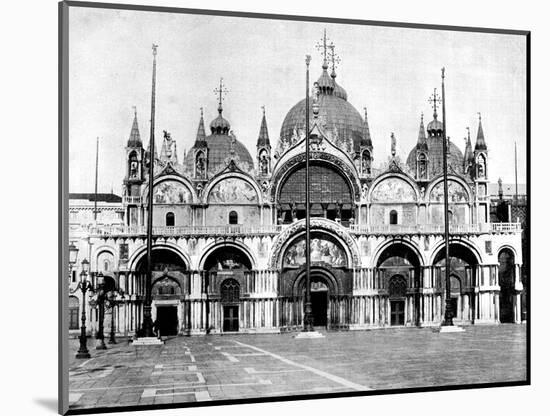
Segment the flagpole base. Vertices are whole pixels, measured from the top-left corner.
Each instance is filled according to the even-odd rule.
[[[310,339],[321,338],[325,338],[325,336],[321,333],[317,331],[303,331],[294,336],[295,339]]]
[[[451,333],[462,332],[466,331],[462,327],[453,325],[448,325],[446,326],[444,325],[439,328],[439,332],[442,333]]]

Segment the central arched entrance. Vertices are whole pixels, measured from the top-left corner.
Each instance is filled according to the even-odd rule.
[[[311,289],[311,302],[314,327],[322,329],[328,328],[331,321],[331,300],[337,293],[336,280],[330,272],[324,268],[313,267],[310,273]],[[298,277],[298,284],[296,290],[298,296],[305,302],[306,282],[306,274],[305,270]]]
[[[152,254],[152,285],[151,290],[153,310],[152,311],[155,329],[162,336],[170,336],[177,335],[183,326],[183,318],[180,309],[183,292],[182,287],[184,287],[183,283],[187,280],[187,266],[184,259],[177,253],[171,249],[166,247],[153,247]],[[141,287],[145,288],[145,278],[147,271],[147,256],[143,255],[136,264],[136,271]]]

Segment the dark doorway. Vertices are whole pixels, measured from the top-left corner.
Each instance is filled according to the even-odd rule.
[[[499,264],[498,275],[500,290],[499,302],[500,316],[500,323],[514,323],[514,283],[515,277],[514,262],[515,264],[514,254],[508,249],[504,249],[499,253],[498,258]]]
[[[391,318],[391,326],[400,326],[404,325],[405,321],[405,300],[390,300]]]
[[[158,328],[161,336],[178,335],[178,325],[177,306],[161,306],[157,308],[157,316],[156,316]]]
[[[223,306],[223,332],[237,332],[239,329],[238,306],[232,305],[234,306]]]
[[[312,312],[313,316],[314,326],[320,326],[327,327],[327,317],[328,295],[327,291],[311,291]]]

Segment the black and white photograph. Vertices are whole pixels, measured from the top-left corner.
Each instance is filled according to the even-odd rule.
[[[529,75],[529,31],[420,25],[200,10],[143,8],[70,2],[60,2],[62,83],[61,190],[60,340],[62,345],[60,412],[69,414],[185,407],[224,404],[526,385],[530,384]]]

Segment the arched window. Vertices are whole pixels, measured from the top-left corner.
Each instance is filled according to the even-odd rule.
[[[396,210],[392,210],[389,215],[390,223],[391,224],[398,224],[398,214]]]
[[[129,159],[129,164],[128,169],[130,178],[135,178],[139,176],[139,168],[137,156],[137,155],[135,151],[130,154]]]
[[[240,298],[240,286],[238,282],[234,279],[229,278],[223,281],[220,289],[221,295],[221,303],[238,303]]]
[[[418,171],[418,175],[419,179],[427,179],[427,162],[426,157],[424,153],[423,153],[419,155],[418,163],[419,163]]]
[[[390,298],[401,298],[406,296],[407,290],[408,285],[406,279],[401,275],[395,275],[390,278],[389,283],[389,294]]]
[[[168,212],[166,215],[166,225],[167,227],[171,227],[175,226],[175,216],[173,212]]]
[[[238,215],[236,211],[231,211],[229,214],[229,224],[238,224]]]
[[[365,150],[362,155],[362,166],[361,164],[363,174],[370,174],[371,172],[371,161],[370,152],[367,150]]]

